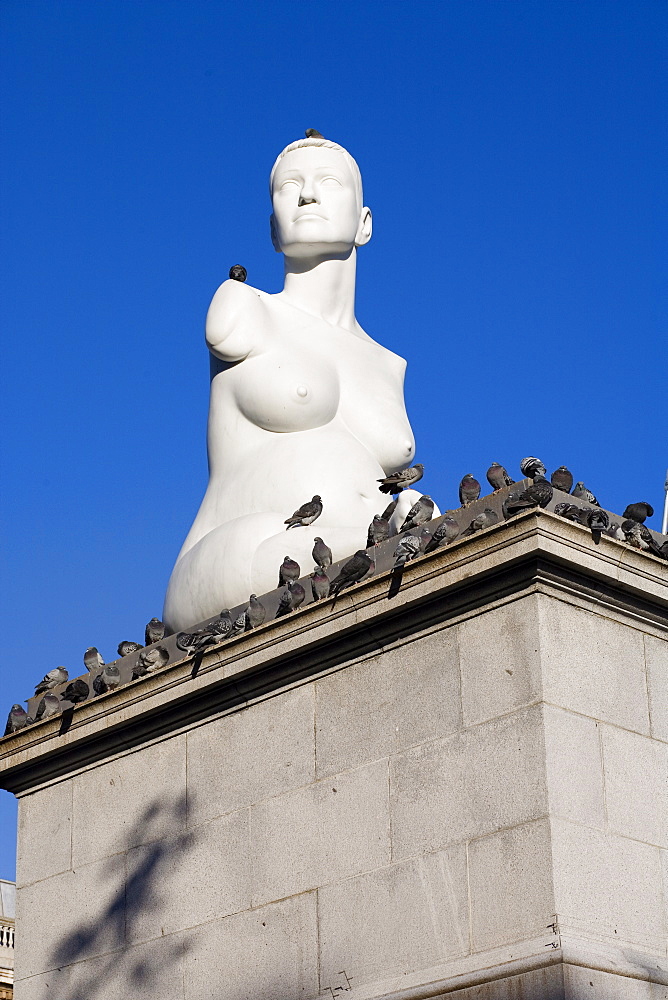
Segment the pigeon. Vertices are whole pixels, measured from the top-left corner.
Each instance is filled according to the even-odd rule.
[[[75,705],[84,701],[89,697],[90,691],[89,685],[81,678],[77,678],[68,685],[63,694],[64,699]]]
[[[517,496],[513,494],[504,505],[504,516],[510,517],[524,510],[538,507],[545,508],[553,497],[553,486],[541,475],[536,475],[533,484]]]
[[[105,663],[98,651],[96,647],[89,647],[85,652],[83,656],[83,662],[89,672],[92,673],[99,670],[104,667]]]
[[[121,641],[118,646],[117,651],[120,657],[124,657],[132,653],[137,652],[143,648],[141,644],[130,641]]]
[[[408,534],[402,537],[394,552],[394,568],[402,567],[407,562],[415,558],[420,553],[420,541],[416,536]]]
[[[627,542],[634,547],[646,552],[649,552],[660,558],[664,558],[662,550],[657,543],[649,529],[636,521],[629,519],[625,519],[620,526]]]
[[[35,695],[43,693],[52,689],[68,680],[68,671],[64,666],[59,666],[48,672],[35,688]]]
[[[220,613],[217,619],[213,621],[209,627],[214,643],[220,642],[231,634],[233,629],[233,624],[229,610],[225,608]]]
[[[523,459],[520,464],[520,471],[525,478],[545,477],[546,473],[546,468],[539,458],[531,456]]]
[[[35,714],[35,721],[39,721],[42,719],[47,719],[53,717],[61,711],[60,699],[55,695],[50,693],[46,693],[39,702]]]
[[[149,669],[145,665],[139,661],[138,661],[133,667],[131,678],[132,682],[133,681],[145,676],[149,673]]]
[[[335,579],[331,582],[330,589],[330,594],[337,596],[345,587],[350,586],[358,582],[368,573],[372,566],[373,562],[369,555],[363,550],[358,550],[342,567]]]
[[[481,484],[474,478],[472,474],[468,473],[462,479],[459,486],[459,497],[461,506],[466,507],[479,498],[481,490]]]
[[[469,526],[462,532],[462,536],[466,536],[471,535],[478,531],[481,531],[499,522],[499,516],[493,509],[486,508],[472,520]]]
[[[434,507],[434,502],[429,495],[423,495],[418,500],[410,509],[400,529],[401,532],[417,527],[429,521],[433,517]]]
[[[496,462],[493,462],[487,471],[486,476],[489,483],[493,488],[494,492],[498,492],[506,486],[513,485],[515,482],[508,474],[505,468]]]
[[[420,554],[424,554],[426,551],[428,546],[432,539],[432,535],[428,528],[423,527],[418,537]]]
[[[245,282],[247,277],[247,270],[241,265],[237,264],[230,267],[228,275],[229,279],[241,282]]]
[[[249,630],[257,627],[263,624],[266,618],[266,610],[263,604],[260,602],[255,594],[251,594],[249,600],[249,605],[246,611],[246,626]]]
[[[301,605],[305,599],[306,593],[304,588],[300,583],[291,581],[287,584],[291,597],[291,610],[297,610]]]
[[[459,525],[455,518],[447,513],[434,532],[430,541],[426,547],[425,552],[429,553],[444,544],[448,544],[456,539],[459,534]]]
[[[289,614],[292,610],[292,597],[288,588],[287,583],[283,591],[282,590],[276,613],[276,618]]]
[[[201,652],[209,646],[218,645],[232,633],[233,623],[228,609],[223,609],[218,618],[203,628],[191,633],[182,632],[177,635],[176,644],[179,649],[186,652],[193,651],[197,653]]]
[[[624,519],[630,519],[642,524],[649,517],[653,516],[654,510],[649,503],[642,501],[627,505],[623,515]]]
[[[581,513],[582,509],[577,505],[565,502],[559,502],[554,509],[554,513],[568,520],[581,523]]]
[[[396,472],[382,479],[377,480],[380,484],[379,489],[382,493],[395,495],[399,493],[404,489],[410,487],[422,478],[424,471],[424,465],[417,463],[413,466]]]
[[[15,733],[26,726],[29,717],[27,713],[20,704],[14,704],[9,713],[5,730],[3,735],[6,736]]]
[[[332,550],[326,545],[321,537],[317,536],[314,539],[314,546],[312,552],[312,557],[317,566],[324,570],[332,565]]]
[[[667,541],[662,543],[662,544],[659,548],[659,553],[663,559],[668,560],[668,541]]]
[[[244,609],[233,622],[232,628],[230,633],[230,637],[234,637],[243,633],[246,631],[246,610]]]
[[[554,488],[566,493],[570,493],[573,483],[573,476],[566,466],[562,465],[552,473],[550,479],[551,483]]]
[[[620,541],[624,541],[624,535],[618,522],[612,522],[605,531],[605,534],[612,538]]]
[[[606,512],[599,508],[592,508],[587,512],[586,519],[586,525],[590,528],[593,540],[595,544],[599,544],[602,532],[609,527],[609,518]]]
[[[299,579],[301,572],[299,564],[288,555],[286,555],[283,562],[279,568],[279,575],[278,588],[286,584],[291,580],[295,580]]]
[[[323,509],[323,505],[320,496],[315,495],[310,502],[305,503],[294,512],[284,523],[288,526],[286,530],[298,526],[307,526],[314,522],[321,514]]]
[[[149,645],[162,640],[165,636],[166,629],[164,623],[154,616],[148,623],[145,628],[145,645]]]
[[[305,138],[325,138],[318,130],[312,128],[308,128],[310,129],[305,130]]]
[[[154,646],[148,649],[143,649],[138,658],[138,667],[146,672],[153,670],[165,665],[169,659],[169,654],[166,648],[162,646]]]
[[[330,581],[325,571],[319,567],[315,567],[313,573],[310,575],[312,595],[314,601],[325,599],[329,596],[330,588]]]
[[[578,499],[583,500],[592,505],[597,506],[601,506],[592,492],[587,489],[582,481],[579,481],[572,490],[572,495]]]
[[[398,503],[398,497],[393,499],[389,505],[385,509],[380,516],[381,516],[381,519],[389,521],[397,507]]]
[[[93,689],[95,694],[99,695],[115,689],[120,685],[121,681],[120,670],[116,664],[106,664],[102,672],[95,677],[93,681]]]
[[[376,514],[368,528],[367,541],[367,548],[380,544],[388,539],[390,534],[390,528],[389,521],[380,515]]]

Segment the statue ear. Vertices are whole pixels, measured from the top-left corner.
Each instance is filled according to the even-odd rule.
[[[275,217],[274,217],[273,212],[270,216],[270,228],[271,238],[272,244],[276,252],[280,253],[282,252],[279,244],[276,229]]]
[[[371,239],[372,233],[372,215],[371,211],[368,207],[364,207],[360,215],[360,219],[355,240],[355,246],[361,246],[367,243]]]

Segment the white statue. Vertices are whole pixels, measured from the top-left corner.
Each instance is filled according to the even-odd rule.
[[[336,561],[365,546],[368,525],[390,500],[379,492],[376,480],[411,463],[415,445],[402,397],[406,362],[371,339],[356,321],[354,309],[357,249],[369,241],[372,230],[371,211],[363,205],[361,174],[355,161],[341,145],[319,138],[308,138],[289,144],[278,157],[270,175],[272,243],[285,259],[285,289],[273,296],[233,279],[225,281],[213,297],[206,320],[206,340],[212,356],[211,388],[208,427],[209,484],[201,506],[173,569],[165,601],[164,620],[173,631],[185,628],[245,602],[251,592],[263,594],[278,586],[278,570],[286,553],[298,561],[304,575],[313,569],[311,553],[316,535],[324,538]],[[286,531],[285,518],[316,494],[323,498],[323,514],[311,525]],[[401,518],[420,493],[406,489],[394,519]]]

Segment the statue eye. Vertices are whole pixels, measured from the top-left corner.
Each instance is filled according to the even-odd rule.
[[[282,182],[280,186],[280,190],[284,190],[291,186],[298,186],[298,181],[295,179],[291,179],[289,178]]]
[[[342,186],[341,182],[337,177],[331,176],[327,176],[322,179],[321,184],[330,186],[335,185],[340,187]]]

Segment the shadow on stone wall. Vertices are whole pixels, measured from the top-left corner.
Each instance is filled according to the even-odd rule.
[[[143,846],[110,857],[102,868],[97,899],[63,900],[63,905],[92,913],[91,922],[83,921],[59,941],[51,956],[50,967],[71,967],[67,1000],[93,1000],[97,997],[126,997],[151,995],[151,987],[181,976],[181,959],[186,949],[179,935],[170,935],[153,940],[140,941],[140,923],[153,913],[159,913],[164,907],[164,893],[161,888],[168,876],[167,869],[173,870],[191,842],[190,834],[185,830],[186,798],[184,794],[168,803],[155,800],[148,805],[129,832],[127,843]],[[166,811],[171,816],[177,834],[164,836]],[[152,827],[158,839],[151,842]]]

